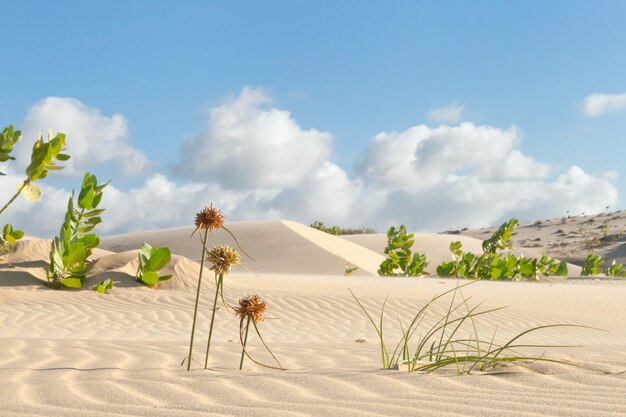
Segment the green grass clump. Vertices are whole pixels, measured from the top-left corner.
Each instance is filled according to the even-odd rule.
[[[543,355],[525,354],[526,349],[544,349],[552,347],[565,347],[552,345],[523,343],[519,340],[528,334],[548,329],[562,327],[571,327],[590,328],[586,326],[567,324],[553,324],[534,327],[521,332],[503,343],[496,342],[496,331],[487,338],[480,335],[475,318],[481,316],[498,312],[505,307],[480,310],[480,304],[472,307],[460,289],[475,282],[470,282],[436,295],[421,308],[407,325],[401,321],[396,307],[395,312],[402,335],[393,350],[389,349],[385,338],[384,329],[385,309],[389,300],[388,296],[383,302],[379,318],[375,320],[354,293],[349,291],[374,328],[379,338],[383,369],[398,368],[404,364],[409,372],[421,371],[429,373],[448,367],[453,367],[458,374],[466,374],[474,370],[487,371],[506,365],[516,365],[527,367],[530,363],[540,361],[579,366],[571,362],[547,358]],[[432,324],[426,325],[424,321],[428,314],[432,315],[432,308],[438,300],[445,301],[444,297],[448,297],[446,312]]]

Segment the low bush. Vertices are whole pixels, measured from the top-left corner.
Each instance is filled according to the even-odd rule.
[[[518,280],[527,279],[538,279],[540,275],[547,276],[553,275],[560,276],[566,276],[568,271],[566,262],[556,260],[545,255],[539,259],[522,257],[518,257],[510,253],[502,253],[503,250],[510,250],[511,246],[510,240],[518,223],[517,219],[511,219],[500,226],[496,232],[482,243],[483,255],[463,252],[461,241],[453,241],[449,247],[453,260],[449,262],[444,262],[437,267],[437,275],[444,277],[468,278],[497,280],[504,279]]]
[[[387,257],[380,265],[378,273],[383,276],[417,276],[426,274],[425,269],[428,264],[425,254],[416,253],[412,253],[411,248],[414,243],[413,234],[408,234],[404,225],[402,225],[398,228],[390,227],[387,233],[388,244],[384,251]]]
[[[100,239],[96,234],[89,232],[102,222],[99,216],[104,210],[97,208],[101,201],[104,189],[109,183],[98,185],[96,176],[88,173],[84,176],[79,195],[75,203],[74,198],[74,193],[70,196],[64,222],[61,228],[59,236],[52,241],[50,256],[50,264],[46,272],[49,284],[56,289],[62,286],[73,288],[81,288],[86,279],[87,271],[87,259],[91,256],[92,250],[99,245]]]
[[[135,277],[136,281],[154,288],[159,282],[171,279],[172,275],[159,275],[158,271],[170,262],[171,258],[171,253],[169,248],[165,247],[161,248],[144,243],[138,255],[139,261],[139,265]]]

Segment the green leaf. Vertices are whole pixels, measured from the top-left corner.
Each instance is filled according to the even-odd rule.
[[[60,281],[62,285],[63,285],[70,288],[81,288],[82,284],[82,283],[81,279],[77,278],[65,278]]]
[[[159,279],[161,281],[163,281],[171,279],[173,275],[162,275],[164,276],[160,276]]]
[[[157,248],[152,254],[146,266],[149,270],[157,271],[164,267],[168,263],[170,262],[171,258],[171,254],[169,248]]]
[[[159,276],[157,272],[153,271],[148,271],[144,273],[143,273],[140,278],[143,283],[150,285],[156,284],[159,280]]]
[[[92,186],[88,186],[81,189],[78,199],[78,206],[84,209],[89,210],[93,209],[93,202],[95,195],[95,191]]]
[[[105,209],[96,209],[85,213],[83,213],[82,217],[87,219],[90,218],[95,217],[99,215],[105,211]]]

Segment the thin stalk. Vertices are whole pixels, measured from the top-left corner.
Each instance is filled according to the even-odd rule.
[[[202,278],[204,266],[205,256],[205,243],[207,239],[208,235],[208,229],[205,229],[204,237],[202,240],[202,254],[200,268],[196,297],[195,302],[193,319],[191,332],[189,352],[188,356],[188,360],[187,371],[190,371],[192,359],[192,354],[194,338],[198,307],[199,301]]]
[[[26,179],[18,189],[18,190],[15,194],[0,210],[0,214],[1,214],[15,201],[22,191],[24,187],[30,183],[30,179]]]
[[[242,370],[243,362],[244,361],[245,349],[247,341],[249,329],[249,327],[251,319],[250,315],[248,315],[247,321],[245,329],[245,332],[242,343],[242,350],[239,367],[239,370]]]
[[[205,369],[209,368],[208,367],[208,361],[213,329],[218,297],[223,280],[224,273],[221,272],[217,281],[212,313],[210,326],[208,338],[207,342],[207,346],[205,358]]]

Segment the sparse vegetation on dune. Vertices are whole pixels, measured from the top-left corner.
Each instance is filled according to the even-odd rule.
[[[558,261],[545,255],[539,259],[516,256],[510,252],[512,247],[511,238],[514,234],[518,223],[517,219],[511,219],[500,226],[493,235],[482,242],[483,253],[479,255],[474,253],[464,252],[460,241],[452,241],[449,247],[453,261],[443,263],[437,267],[437,275],[444,277],[449,277],[498,280],[505,279],[517,280],[526,279],[538,279],[540,275],[547,276],[553,275],[566,276],[568,272],[567,265],[564,261]],[[384,251],[387,257],[380,265],[379,274],[383,276],[417,276],[426,274],[425,269],[428,263],[424,254],[412,254],[410,248],[414,245],[413,234],[407,234],[405,226],[401,224],[400,228],[390,227],[387,233],[388,244]]]
[[[330,227],[325,225],[322,221],[315,221],[308,226],[327,233],[334,235],[341,235],[364,234],[373,234],[377,233],[376,230],[369,228],[341,228],[338,226],[334,226]]]

